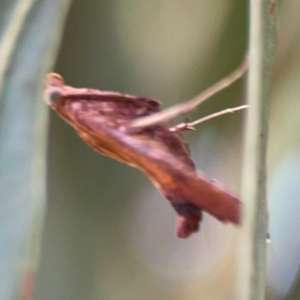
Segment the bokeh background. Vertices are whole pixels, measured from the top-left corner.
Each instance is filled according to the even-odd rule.
[[[237,271],[236,250],[239,234],[239,228],[223,225],[206,214],[200,232],[187,240],[180,240],[175,237],[175,213],[168,203],[140,171],[97,154],[84,144],[71,127],[54,113],[50,112],[47,158],[47,204],[35,295],[34,299],[52,300],[141,299],[189,299],[234,300]],[[187,100],[226,75],[238,66],[247,50],[247,1],[220,0],[86,0],[72,0],[54,70],[64,77],[68,85],[116,91],[159,99],[164,107]],[[300,262],[300,88],[300,20],[298,16],[300,2],[296,0],[281,1],[278,6],[278,42],[271,88],[270,134],[268,151],[270,224],[271,243],[269,247],[268,299],[300,299],[300,285],[297,274]],[[238,112],[215,119],[199,126],[195,132],[186,133],[198,169],[233,193],[239,196],[243,136],[243,113]],[[244,83],[242,80],[212,98],[187,116],[192,120],[223,109],[245,103]],[[185,117],[178,117],[177,122],[183,121]]]
[[[163,198],[140,172],[94,153],[77,137],[73,130],[55,115],[51,113],[49,148],[49,200],[43,252],[37,295],[41,297],[73,299],[200,299],[232,299],[234,286],[236,230],[222,226],[206,215],[201,232],[186,241],[177,240],[174,236],[174,224],[175,214]],[[164,107],[191,98],[203,89],[228,73],[238,65],[245,52],[247,36],[247,3],[243,1],[145,1],[124,0],[120,1],[74,1],[71,8],[55,70],[63,75],[69,84],[75,86],[86,86],[147,96],[162,100]],[[299,136],[296,123],[299,109],[296,92],[300,90],[296,83],[299,77],[297,65],[299,40],[297,31],[299,5],[296,0],[280,5],[279,20],[279,41],[274,70],[271,105],[271,121],[269,151],[269,186],[271,221],[270,269],[269,276],[270,288],[278,297],[284,296],[289,289],[296,275],[300,258],[299,230],[300,182],[300,167]],[[238,195],[241,155],[241,113],[217,119],[199,127],[197,131],[186,135],[190,142],[197,166],[209,177],[216,178]],[[243,85],[241,81],[203,105],[188,117],[196,118],[218,110],[243,103]]]
[[[72,128],[51,112],[48,156],[49,192],[47,216],[40,269],[38,277],[36,299],[199,299],[199,295],[205,299],[232,299],[234,290],[235,266],[234,262],[236,229],[230,226],[226,227],[206,215],[201,232],[184,241],[175,237],[175,213],[166,200],[139,171],[105,157],[101,157],[82,142]],[[67,22],[55,70],[63,76],[69,85],[112,90],[160,99],[165,107],[189,99],[211,84],[229,73],[240,63],[245,53],[247,36],[247,24],[246,2],[241,2],[237,5],[231,1],[164,1],[74,1]],[[196,164],[210,178],[215,178],[223,183],[231,191],[238,194],[241,160],[242,114],[238,113],[209,123],[200,127],[198,131],[186,135],[191,145]],[[191,119],[243,103],[243,85],[240,81],[231,89],[210,100],[197,111],[189,115]]]

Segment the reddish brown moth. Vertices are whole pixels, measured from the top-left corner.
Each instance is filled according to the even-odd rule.
[[[160,109],[160,102],[152,99],[138,97],[114,92],[66,86],[61,76],[53,73],[48,75],[46,81],[45,100],[47,104],[71,125],[82,139],[92,148],[100,153],[138,168],[145,173],[159,190],[169,201],[178,214],[177,229],[177,237],[186,238],[192,233],[198,231],[200,222],[202,218],[202,211],[205,211],[224,223],[229,222],[239,224],[241,220],[241,202],[236,198],[203,178],[197,173],[187,144],[178,131],[169,129],[165,121],[155,119],[150,125],[132,126],[136,120],[141,120],[145,117],[159,115]],[[171,119],[167,115],[166,119]]]

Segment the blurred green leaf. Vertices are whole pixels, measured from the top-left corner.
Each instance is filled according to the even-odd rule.
[[[47,110],[41,100],[42,79],[54,62],[66,14],[71,0],[29,0],[9,1],[1,0],[0,26],[0,170],[0,299],[30,299],[34,283],[34,276],[38,261],[40,237],[42,226],[45,203],[45,157],[47,130]]]

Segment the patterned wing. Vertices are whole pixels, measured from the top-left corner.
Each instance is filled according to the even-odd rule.
[[[213,215],[224,222],[228,221],[239,224],[240,218],[240,201],[208,182],[197,174],[186,143],[179,133],[170,132],[165,123],[136,130],[134,132],[128,131],[128,124],[134,119],[155,113],[160,110],[160,103],[155,100],[111,92],[105,92],[88,89],[76,89],[64,85],[61,76],[52,73],[48,79],[48,86],[45,92],[45,100],[55,111],[72,125],[84,141],[95,150],[103,154],[138,168],[144,172],[171,203],[179,215],[177,230],[177,236],[184,238],[198,230],[202,209]]]

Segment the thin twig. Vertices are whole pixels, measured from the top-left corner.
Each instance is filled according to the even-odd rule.
[[[195,130],[194,126],[214,118],[227,114],[233,113],[237,111],[245,109],[249,107],[248,105],[237,106],[239,107],[230,108],[226,109],[209,115],[199,119],[193,122],[187,123],[187,122],[179,124],[169,129],[170,131],[175,132],[191,130]]]
[[[249,63],[248,60],[248,54],[240,66],[230,74],[226,77],[216,83],[194,98],[184,103],[178,104],[171,107],[155,114],[132,121],[130,125],[129,129],[144,127],[156,124],[165,121],[172,119],[180,115],[191,111],[195,109],[199,105],[217,93],[224,89],[228,87],[244,75],[248,68]]]

